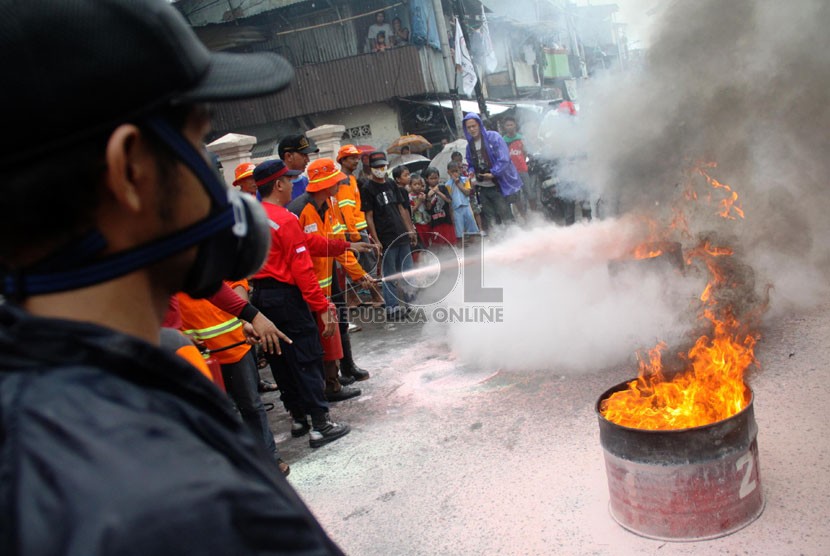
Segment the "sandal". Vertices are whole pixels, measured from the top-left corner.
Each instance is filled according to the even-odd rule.
[[[277,459],[277,465],[279,470],[282,474],[284,476],[288,476],[290,473],[290,466],[281,459]]]

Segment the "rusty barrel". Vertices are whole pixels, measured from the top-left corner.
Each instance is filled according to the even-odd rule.
[[[596,406],[610,492],[609,510],[613,518],[623,527],[644,537],[674,541],[692,541],[710,539],[730,534],[748,525],[762,513],[764,505],[758,462],[757,427],[754,417],[752,391],[748,405],[739,413],[725,420],[699,427],[676,430],[644,430],[621,426],[605,419],[600,412],[600,402],[615,392],[626,389],[628,381],[607,390],[599,399]]]

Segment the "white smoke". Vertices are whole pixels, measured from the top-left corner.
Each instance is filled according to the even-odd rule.
[[[830,3],[823,0],[800,0],[784,4],[775,0],[704,0],[663,5],[644,68],[638,71],[600,75],[580,84],[580,115],[576,123],[565,117],[549,119],[543,132],[547,154],[566,160],[562,173],[621,214],[637,211],[654,215],[656,206],[668,206],[677,195],[677,185],[683,181],[683,171],[696,161],[717,162],[711,174],[737,191],[747,218],[730,225],[747,263],[755,269],[757,284],[773,284],[771,314],[810,305],[828,292],[830,223],[830,196],[827,191],[830,168],[830,105],[825,97],[830,83],[830,35],[825,28],[830,16]],[[697,222],[698,227],[723,228],[723,222]]]
[[[703,289],[705,282],[700,276],[682,276],[679,270],[662,262],[615,262],[627,255],[642,239],[642,231],[634,221],[611,219],[600,222],[563,227],[549,225],[514,231],[499,244],[485,246],[482,274],[484,287],[503,289],[502,322],[472,322],[431,322],[426,332],[445,337],[452,349],[463,361],[477,365],[508,370],[545,369],[561,374],[596,370],[632,358],[635,349],[653,347],[658,341],[678,339],[689,326],[685,319],[690,305]],[[444,307],[475,307],[460,286],[437,306]],[[473,279],[466,266],[464,280]]]
[[[580,85],[580,116],[575,122],[566,117],[549,119],[544,128],[546,154],[574,161],[564,165],[563,173],[621,215],[642,214],[666,222],[695,162],[715,162],[710,174],[736,191],[746,219],[724,220],[704,198],[688,211],[692,245],[702,232],[717,231],[753,270],[756,291],[772,284],[770,316],[809,306],[830,292],[830,193],[830,103],[826,102],[830,79],[830,32],[830,3],[823,0],[703,0],[665,4],[650,38],[649,56],[641,70],[596,76]],[[705,277],[692,272],[684,277],[635,265],[619,274],[609,273],[607,263],[644,238],[625,217],[566,228],[552,227],[520,230],[488,251],[484,269],[486,285],[504,288],[504,323],[431,325],[465,361],[503,368],[544,368],[564,372],[595,369],[629,360],[634,350],[680,339],[689,327]],[[445,304],[458,304],[462,299],[450,297]],[[711,193],[714,204],[720,199],[720,191]]]

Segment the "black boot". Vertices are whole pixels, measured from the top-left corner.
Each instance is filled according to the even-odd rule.
[[[338,378],[338,370],[336,361],[324,362],[325,382],[325,396],[328,402],[336,402],[346,400],[360,395],[362,390],[346,386],[342,386]]]
[[[309,446],[313,448],[317,448],[342,437],[350,432],[350,426],[346,424],[338,424],[331,421],[328,413],[321,416],[312,416],[312,429],[310,432]]]
[[[364,381],[370,379],[370,373],[362,368],[358,367],[354,361],[349,333],[341,334],[341,343],[344,357],[340,362],[340,375],[353,377],[357,381]]]
[[[352,384],[355,382],[355,378],[351,376],[341,374],[337,377],[339,381],[342,386],[347,386]]]

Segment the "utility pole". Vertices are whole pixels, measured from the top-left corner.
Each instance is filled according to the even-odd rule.
[[[489,119],[489,114],[485,100],[482,92],[481,83],[481,79],[478,74],[478,70],[474,62],[473,65],[476,75],[476,79],[475,92],[479,107],[480,113],[483,119]],[[458,17],[460,22],[460,26],[468,51],[470,51],[472,58],[471,43],[469,39],[469,34],[466,26],[464,23],[464,9],[461,0],[455,0],[456,17]]]
[[[459,100],[458,93],[455,61],[452,57],[448,40],[448,36],[445,18],[441,0],[433,0],[433,8],[435,13],[437,26],[447,77],[456,131],[456,138],[464,136],[462,124],[463,116]]]

